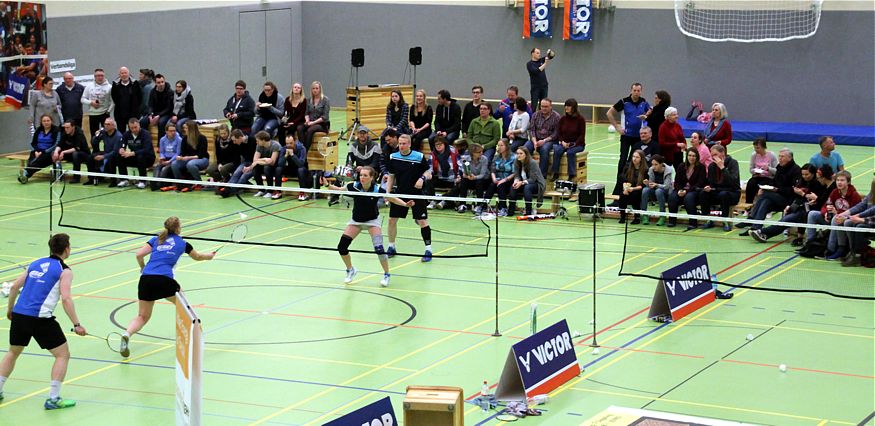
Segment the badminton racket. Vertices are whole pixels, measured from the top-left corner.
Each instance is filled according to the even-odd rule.
[[[242,242],[245,238],[248,232],[248,227],[244,224],[239,224],[232,230],[231,237],[231,242],[236,244]],[[214,251],[218,252],[228,244],[224,244]]]
[[[104,340],[111,351],[118,353],[120,353],[121,348],[122,334],[117,332],[111,332],[105,337],[97,336],[86,332],[86,336]],[[69,331],[75,332],[73,327]]]

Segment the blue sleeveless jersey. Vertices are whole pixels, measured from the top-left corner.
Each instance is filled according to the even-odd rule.
[[[64,269],[69,269],[60,258],[53,256],[39,259],[31,263],[27,270],[27,275],[24,285],[13,309],[14,313],[35,317],[46,318],[53,318],[53,312],[60,298],[60,278]]]
[[[172,234],[167,237],[163,244],[159,244],[157,236],[150,239],[148,243],[152,248],[150,257],[142,273],[144,275],[162,275],[170,278],[174,278],[174,269],[179,258],[191,249],[187,249],[188,244],[178,235]]]

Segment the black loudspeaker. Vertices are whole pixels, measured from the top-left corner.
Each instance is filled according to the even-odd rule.
[[[410,65],[418,66],[422,64],[422,47],[414,47],[409,49],[409,61]]]
[[[352,66],[357,68],[364,66],[364,49],[362,48],[352,49],[351,56],[351,62]]]

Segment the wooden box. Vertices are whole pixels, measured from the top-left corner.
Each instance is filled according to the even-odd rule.
[[[404,424],[410,426],[426,425],[431,426],[464,426],[463,389],[456,387],[430,386],[408,386],[403,405],[404,409]]]

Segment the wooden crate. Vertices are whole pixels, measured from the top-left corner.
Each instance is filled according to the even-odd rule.
[[[370,130],[378,135],[385,129],[386,108],[389,102],[392,90],[399,90],[402,92],[405,102],[412,105],[414,98],[413,85],[397,85],[399,86],[375,87],[359,86],[359,95],[358,102],[360,106],[360,122],[369,128]],[[346,127],[351,126],[355,118],[356,106],[357,101],[356,96],[356,91],[354,87],[348,87],[346,93],[346,116],[347,118]]]
[[[403,402],[404,412],[404,424],[409,425],[452,426],[464,426],[463,388],[454,387],[434,386],[407,386],[407,394]]]
[[[307,153],[307,160],[309,171],[334,171],[338,164],[339,156],[338,149],[337,132],[332,132],[327,134],[322,132],[318,132],[314,134],[312,147]],[[329,154],[323,157],[322,152]],[[324,145],[324,148],[320,151],[320,147]]]
[[[587,169],[588,151],[583,151],[576,154],[577,168],[577,173],[575,181],[579,186],[583,185],[587,183]],[[559,176],[558,174],[559,180],[568,180],[567,156],[563,155],[560,163]],[[547,180],[551,174],[553,160],[551,152],[548,162],[548,176],[544,176]],[[536,150],[533,154],[533,158],[535,161],[539,161],[540,155]],[[548,190],[553,189],[548,182]]]

